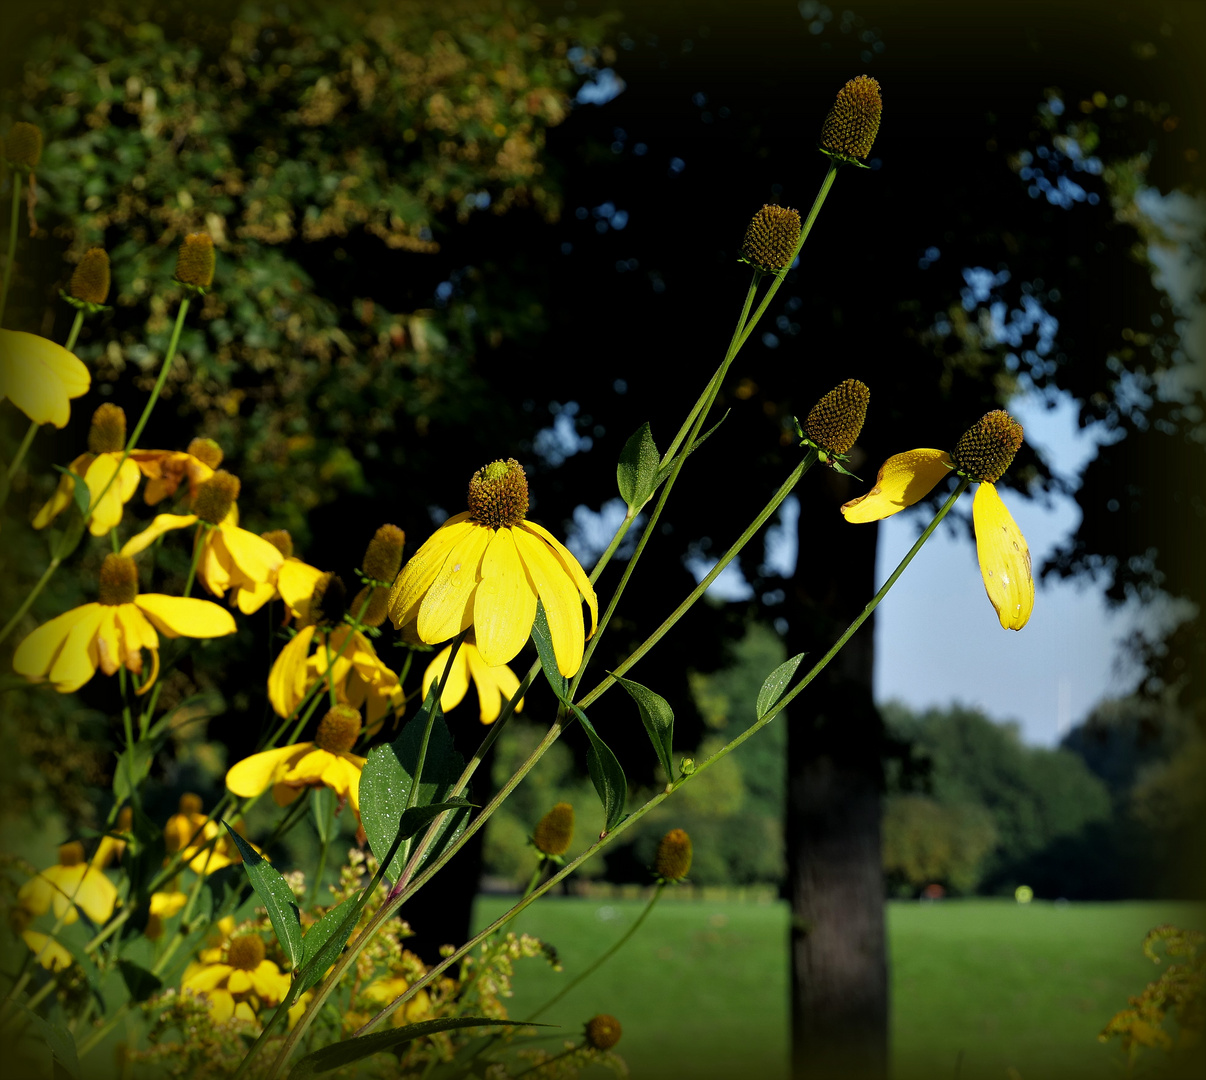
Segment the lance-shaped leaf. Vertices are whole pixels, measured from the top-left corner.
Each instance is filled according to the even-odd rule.
[[[610,673],[637,703],[641,718],[668,779],[673,781],[672,752],[674,714],[670,705],[664,698],[643,685]]]
[[[302,940],[303,957],[300,972],[297,976],[297,986],[295,998],[320,981],[329,967],[336,961],[355,927],[358,896],[351,896],[325,914],[307,930]]]
[[[617,466],[617,482],[620,494],[630,511],[634,513],[646,503],[654,491],[659,468],[660,458],[651,434],[650,426],[647,422],[629,438],[624,447]]]
[[[535,618],[531,633],[532,640],[536,646],[543,672],[559,701],[568,704],[569,680],[560,674],[557,663],[546,615],[542,603],[538,601]]]
[[[303,958],[302,937],[298,907],[293,892],[281,874],[264,859],[227,823],[222,821],[242,857],[244,869],[255,891],[265,906],[276,936],[292,966],[296,968]]]
[[[728,416],[730,410],[726,410],[719,421],[703,435],[699,436],[686,452],[688,456],[696,450],[715,432]],[[653,487],[655,491],[669,475],[674,467],[675,458],[671,457],[660,467]]]
[[[767,715],[782,698],[798,667],[806,654],[802,653],[791,658],[778,667],[768,676],[758,694],[756,705],[756,715],[759,720]]]
[[[614,754],[597,733],[583,711],[577,705],[570,705],[587,734],[590,744],[587,759],[588,772],[605,809],[605,831],[610,831],[623,820],[627,794],[627,783],[623,769]]]

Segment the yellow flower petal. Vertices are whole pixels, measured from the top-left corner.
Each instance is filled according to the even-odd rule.
[[[106,675],[113,675],[124,662],[126,658],[119,636],[116,618],[118,610],[116,606],[106,606],[96,631],[97,651],[99,666]],[[141,668],[141,654],[135,653],[138,658],[138,667]]]
[[[307,626],[300,630],[280,651],[270,671],[268,685],[270,701],[278,715],[288,717],[305,694],[306,673],[309,650],[317,628],[313,626]]]
[[[232,793],[241,797],[252,797],[260,794],[278,781],[280,776],[290,769],[295,760],[299,760],[308,754],[313,747],[313,743],[303,743],[285,747],[276,748],[251,755],[234,765],[226,774],[226,786]]]
[[[252,989],[253,985],[252,977],[250,972],[239,969],[234,969],[231,973],[227,981],[226,988],[233,994],[237,994],[244,993]]]
[[[358,791],[362,770],[367,760],[347,752],[340,752],[335,755],[335,760],[324,772],[324,783],[342,797],[346,797],[354,812],[359,813]]]
[[[220,530],[212,529],[204,533],[201,540],[201,549],[198,560],[197,578],[212,595],[222,597],[231,584],[233,564],[224,544]]]
[[[141,478],[141,473],[136,463],[128,459],[122,463],[118,473],[118,464],[121,459],[120,453],[107,453],[99,455],[89,466],[84,477],[90,494],[91,508],[90,532],[95,536],[104,536],[121,521],[124,504],[133,497]]]
[[[132,556],[144,550],[160,537],[169,531],[186,528],[196,523],[198,519],[195,515],[160,514],[156,516],[148,528],[132,537],[122,547],[120,553],[125,556]]]
[[[292,785],[305,784],[318,784],[322,782],[323,774],[334,758],[333,753],[310,743],[310,749],[290,764],[288,768],[280,773],[278,779],[283,783]]]
[[[170,596],[162,594],[143,594],[135,597],[134,604],[143,611],[158,630],[168,637],[186,636],[196,638],[210,638],[232,634],[238,629],[229,611],[212,602],[196,598]]]
[[[468,670],[467,653],[471,647],[468,642],[463,642],[452,660],[452,667],[448,674],[440,701],[441,708],[445,713],[456,707],[463,699],[468,689]],[[426,669],[422,681],[422,698],[426,700],[429,690],[443,676],[452,648],[451,644],[439,652]]]
[[[255,534],[225,522],[215,531],[220,533],[220,541],[225,547],[233,564],[250,580],[257,583],[268,582],[284,561],[284,556],[275,546]]]
[[[421,602],[433,581],[442,568],[449,553],[463,537],[480,527],[470,520],[471,514],[467,511],[450,518],[417,550],[402,569],[390,590],[388,605],[391,620],[397,629],[415,620]]]
[[[986,482],[979,485],[973,504],[973,515],[979,564],[987,594],[998,615],[1002,628],[1020,630],[1026,625],[1032,613],[1035,593],[1030,554],[1025,538],[992,484]]]
[[[107,921],[115,908],[118,896],[117,888],[102,871],[88,864],[82,881],[71,896],[72,902],[82,909],[89,918],[98,925]]]
[[[53,972],[63,971],[72,964],[73,958],[70,952],[63,946],[46,934],[26,929],[21,935],[24,941],[44,968]]]
[[[270,583],[254,583],[249,586],[245,585],[239,588],[236,599],[240,612],[249,615],[254,613],[275,596],[277,591],[276,587]]]
[[[13,668],[16,673],[31,679],[40,681],[46,677],[57,659],[72,629],[82,621],[90,619],[95,609],[99,609],[100,605],[93,603],[72,609],[50,620],[29,634],[18,646],[13,659]]]
[[[505,527],[497,530],[491,539],[481,563],[481,578],[474,600],[473,623],[477,649],[490,667],[505,664],[516,656],[527,640],[535,617],[537,600],[536,590],[517,551],[513,528]]]
[[[493,723],[500,713],[503,700],[509,700],[519,688],[521,682],[507,665],[488,666],[478,651],[468,642],[462,647],[467,650],[467,663],[477,690],[481,723]],[[523,703],[522,697],[516,705],[516,712],[522,711]]]
[[[99,604],[89,604],[78,610],[88,612],[70,630],[57,657],[50,669],[48,675],[56,690],[62,693],[71,693],[90,680],[94,674],[98,663],[98,651],[96,641],[96,632],[105,614],[104,606]]]
[[[60,480],[52,497],[36,514],[31,524],[35,530],[43,529],[74,501],[75,477],[82,478],[94,459],[94,455],[85,452],[74,459],[68,467],[68,472],[60,475]]]
[[[560,673],[571,678],[581,665],[584,645],[584,626],[579,591],[559,559],[541,537],[521,529],[512,529],[518,551],[536,587],[545,612]]]
[[[418,609],[417,631],[422,641],[431,644],[441,642],[458,634],[471,624],[473,617],[473,596],[479,582],[479,569],[488,544],[492,536],[492,529],[474,525],[450,550],[442,566],[428,588]]]
[[[587,604],[592,616],[591,630],[587,637],[592,637],[597,627],[598,615],[597,597],[588,577],[574,555],[550,532],[534,522],[525,520],[522,527],[543,538],[551,547],[568,572],[576,587]]]
[[[291,978],[282,972],[276,963],[265,959],[250,974],[255,991],[268,1004],[274,1005],[279,1003],[289,991],[291,984]]]
[[[0,330],[0,399],[7,397],[32,420],[40,424],[52,423],[59,428],[66,426],[70,413],[69,400],[87,393],[91,383],[91,376],[86,366],[75,356],[60,345],[43,337],[20,331]]]
[[[159,648],[159,640],[155,628],[138,607],[137,598],[134,603],[120,605],[116,607],[116,620],[124,636],[127,650],[135,651],[144,648],[154,652]]]
[[[230,965],[218,963],[201,967],[197,970],[185,976],[181,984],[181,989],[207,994],[225,983],[234,970]]]
[[[918,449],[896,455],[888,459],[880,468],[875,485],[870,492],[844,504],[840,509],[847,521],[858,523],[880,520],[898,512],[922,499],[948,474],[952,467],[948,456],[944,451],[932,449]]]
[[[304,605],[308,609],[308,603],[315,585],[324,572],[293,557],[283,562],[277,574],[276,585],[279,594],[295,616],[301,613]]]

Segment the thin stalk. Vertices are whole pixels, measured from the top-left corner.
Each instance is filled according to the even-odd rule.
[[[19,226],[19,215],[21,190],[23,185],[19,181],[20,173],[13,170],[10,177],[13,188],[13,197],[7,253],[3,282],[0,286],[0,325],[2,325],[10,284],[14,275],[15,265],[15,252]]]
[[[198,521],[194,537],[194,542],[190,565],[182,595],[187,598],[191,596],[191,591],[197,571],[205,531],[212,526],[205,522]]]
[[[11,486],[12,481],[19,469],[41,425],[36,421],[31,420],[25,434],[4,474],[0,479],[0,510],[5,505]]]
[[[38,596],[57,570],[62,560],[57,557],[53,557],[45,570],[16,611],[0,631],[0,644],[6,639],[21,621]]]
[[[494,943],[488,954],[482,960],[468,981],[462,984],[458,994],[459,1000],[463,1001],[467,999],[469,993],[479,981],[481,976],[491,965],[505,944],[502,940]],[[524,897],[529,896],[539,883],[541,877],[545,871],[546,859],[542,854],[534,870],[522,895]]]

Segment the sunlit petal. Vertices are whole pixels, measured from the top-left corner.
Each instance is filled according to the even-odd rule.
[[[471,646],[464,641],[453,659],[451,668],[440,699],[441,708],[446,712],[456,707],[463,699],[468,689],[468,672],[467,653]],[[422,696],[425,701],[432,685],[442,678],[453,646],[449,645],[438,653],[425,670],[422,681]]]
[[[315,585],[324,572],[293,557],[282,562],[276,578],[276,586],[281,597],[295,616],[302,612],[303,606],[307,607]]]
[[[587,636],[592,637],[597,627],[598,615],[597,597],[588,577],[574,555],[550,532],[534,522],[525,520],[522,527],[532,532],[546,540],[566,569],[590,610],[592,619],[591,631]]]
[[[106,605],[96,631],[97,650],[99,666],[104,674],[113,675],[126,659],[118,631],[117,616],[118,607]],[[141,666],[140,654],[134,653],[139,656],[138,668]]]
[[[513,529],[513,534],[518,551],[536,587],[545,612],[560,673],[567,677],[574,676],[581,664],[584,645],[584,625],[579,591],[560,561],[543,539],[522,529]]]
[[[96,630],[105,616],[104,605],[89,604],[78,610],[88,612],[71,629],[49,673],[49,680],[55,684],[55,689],[63,693],[72,693],[94,676],[98,662],[97,647],[95,639]]]
[[[317,627],[308,626],[299,631],[281,650],[269,672],[268,687],[270,701],[278,715],[285,717],[289,716],[304,694],[306,666],[310,646]]]
[[[49,971],[56,972],[66,970],[73,962],[73,957],[67,949],[46,934],[26,929],[22,934],[23,940],[37,958],[37,962]]]
[[[70,399],[86,394],[91,384],[91,376],[86,366],[64,347],[44,337],[20,331],[0,330],[0,398],[7,397],[32,420],[40,424],[50,423],[61,429],[67,424],[70,413]]]
[[[504,664],[516,656],[527,640],[535,617],[537,600],[536,590],[517,551],[512,528],[503,527],[497,530],[491,539],[481,563],[481,578],[474,600],[473,623],[477,647],[488,665]]]
[[[313,747],[313,743],[304,743],[291,746],[276,748],[255,754],[237,763],[226,774],[226,786],[232,793],[241,797],[252,797],[260,794],[274,784],[290,768],[294,761],[303,758]]]
[[[918,449],[896,455],[888,459],[880,468],[875,485],[870,492],[844,504],[840,510],[848,521],[858,523],[880,520],[900,511],[924,498],[953,468],[948,456],[944,451],[932,449]]]
[[[98,609],[101,605],[93,603],[72,609],[50,620],[29,634],[18,646],[13,659],[13,668],[16,673],[31,679],[40,680],[45,678],[57,659],[70,632],[78,623],[91,619],[94,609]]]
[[[979,564],[987,594],[998,615],[1002,628],[1020,630],[1027,624],[1033,610],[1035,593],[1030,554],[1025,538],[992,483],[980,483],[973,504],[973,515]]]
[[[234,633],[238,627],[229,611],[212,602],[197,598],[168,596],[163,594],[140,594],[133,602],[143,611],[158,630],[169,637],[185,636],[196,638],[211,638]]]
[[[68,467],[68,472],[61,474],[56,490],[48,502],[42,506],[33,519],[32,526],[36,531],[47,526],[74,501],[74,491],[77,477],[82,478],[94,459],[94,455],[85,452],[74,459]]]
[[[262,606],[273,598],[277,590],[271,583],[254,583],[249,586],[242,586],[237,592],[237,605],[242,613],[250,615],[259,610]]]
[[[159,537],[172,530],[187,528],[195,524],[198,520],[195,515],[160,514],[156,516],[148,528],[130,538],[123,546],[120,553],[126,556],[132,556],[146,549]]]
[[[519,688],[521,682],[507,665],[488,666],[478,651],[466,642],[468,666],[477,690],[481,722],[486,724],[493,723],[499,715],[503,700],[509,700]],[[516,712],[522,711],[523,703],[522,697],[516,705]]]
[[[310,748],[291,763],[279,776],[280,782],[292,785],[299,784],[321,783],[323,774],[333,758],[331,752],[310,744]]]
[[[479,580],[479,569],[492,532],[483,526],[473,526],[451,550],[419,605],[417,629],[421,639],[430,644],[439,643],[458,634],[471,624],[473,616],[473,595]]]
[[[89,466],[84,477],[90,495],[91,505],[90,533],[95,536],[104,536],[121,521],[124,505],[133,496],[141,477],[138,467],[133,461],[127,460],[121,464],[120,474],[117,467],[122,455],[113,453],[106,453],[98,456]]]
[[[450,518],[419,548],[403,567],[390,590],[388,608],[393,625],[398,628],[412,622],[417,616],[420,603],[451,551],[462,538],[480,527],[470,520],[472,516],[467,511]]]
[[[284,556],[278,548],[255,534],[224,522],[219,528],[221,539],[233,563],[252,581],[259,583],[268,581],[284,562]]]

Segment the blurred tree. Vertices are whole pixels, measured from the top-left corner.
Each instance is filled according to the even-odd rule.
[[[981,877],[983,860],[997,844],[997,833],[991,815],[983,805],[972,803],[947,805],[923,795],[894,793],[886,798],[883,831],[883,863],[890,889],[899,895],[913,897],[926,885],[937,883],[961,893],[973,892]]]

